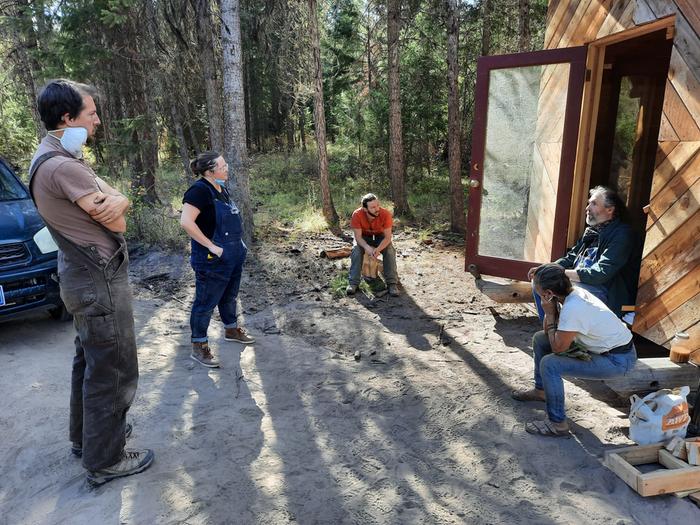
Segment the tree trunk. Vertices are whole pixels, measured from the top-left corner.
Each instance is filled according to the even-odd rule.
[[[305,108],[303,104],[299,106],[298,124],[300,133],[300,140],[303,152],[305,153],[307,150],[306,138],[305,127],[306,126],[305,121]]]
[[[399,52],[400,10],[400,0],[388,0],[387,7],[387,30],[388,64],[389,112],[389,167],[394,205],[394,215],[398,217],[410,217],[411,213],[408,204],[405,183],[405,167],[403,149],[400,89]]]
[[[254,225],[249,182],[248,159],[246,145],[245,102],[243,80],[243,63],[242,54],[239,0],[221,0],[221,38],[223,54],[223,98],[224,120],[224,155],[230,164],[235,181],[235,186],[229,179],[229,188],[236,203],[240,208],[244,225],[244,239],[251,242],[254,237]]]
[[[530,42],[531,39],[529,17],[530,5],[530,0],[519,0],[519,13],[518,24],[519,46],[519,51],[522,52],[529,51],[531,43]]]
[[[309,25],[313,59],[314,75],[314,115],[315,133],[317,145],[320,180],[322,199],[323,213],[330,230],[336,235],[342,235],[339,224],[339,218],[333,203],[329,181],[328,159],[327,157],[325,119],[323,89],[322,66],[321,62],[317,4],[316,0],[308,0],[309,12]]]
[[[211,9],[211,0],[191,0],[196,17],[198,49],[203,79],[205,85],[209,126],[209,141],[211,149],[218,151],[223,151],[223,132],[221,99],[220,92],[217,88],[216,69],[216,60],[213,42],[213,29]]]
[[[448,94],[448,148],[450,191],[450,221],[451,231],[463,234],[466,233],[466,224],[464,210],[464,193],[461,178],[461,153],[460,149],[461,133],[460,125],[458,80],[459,76],[458,63],[459,20],[457,14],[457,0],[446,0],[447,40]]]
[[[491,15],[492,8],[491,4],[492,0],[483,0],[482,9],[482,30],[481,53],[482,56],[486,56],[489,54],[491,43],[491,21],[492,13]]]

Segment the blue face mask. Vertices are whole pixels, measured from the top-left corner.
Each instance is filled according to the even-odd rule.
[[[83,157],[82,147],[86,143],[88,136],[88,132],[86,128],[80,127],[70,127],[66,128],[63,128],[63,134],[59,140],[63,148],[74,157],[79,158]],[[56,130],[54,130],[48,133],[55,137]]]
[[[220,187],[224,187],[225,186],[227,181],[226,180],[218,179],[214,179],[214,182],[220,186]]]

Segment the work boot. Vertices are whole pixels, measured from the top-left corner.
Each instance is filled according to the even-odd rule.
[[[192,352],[190,357],[194,360],[206,367],[213,368],[219,368],[219,362],[214,357],[209,347],[208,342],[192,342]]]
[[[154,457],[153,451],[149,449],[138,450],[124,449],[118,462],[106,468],[87,472],[87,479],[89,484],[93,486],[98,486],[116,478],[123,477],[139,473],[145,470],[152,464]]]
[[[82,457],[82,442],[73,442],[72,444],[71,451],[73,455],[79,458]],[[131,424],[127,423],[125,429],[125,438],[128,439],[131,435],[133,428]]]
[[[351,284],[349,284],[346,288],[346,295],[351,296],[355,294],[357,290],[357,285]]]
[[[394,297],[396,297],[400,295],[399,287],[395,284],[389,284],[388,287],[389,294]]]
[[[255,338],[249,335],[240,327],[234,328],[225,328],[225,340],[237,342],[243,344],[249,344],[254,342]]]

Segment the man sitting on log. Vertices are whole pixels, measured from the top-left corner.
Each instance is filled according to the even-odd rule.
[[[622,306],[635,304],[640,259],[639,244],[631,227],[620,220],[620,216],[624,210],[624,204],[618,195],[611,189],[603,186],[597,186],[590,190],[590,195],[586,209],[586,219],[587,227],[583,235],[565,256],[554,262],[565,268],[567,277],[578,287],[587,290],[610,308],[618,317],[622,317]],[[540,318],[544,318],[540,297],[535,292],[534,296]],[[527,278],[532,279],[535,268],[531,268]]]
[[[360,282],[364,254],[376,258],[382,253],[384,275],[390,295],[395,296],[399,295],[396,261],[396,253],[392,243],[392,228],[393,222],[391,213],[380,205],[378,198],[373,193],[367,193],[361,200],[362,206],[353,212],[351,220],[351,227],[353,231],[355,240],[351,255],[351,265],[349,275],[349,283],[346,289],[347,295],[354,295]]]

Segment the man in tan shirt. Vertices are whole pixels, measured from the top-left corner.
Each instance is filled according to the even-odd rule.
[[[82,147],[100,123],[91,87],[66,80],[53,80],[44,87],[38,98],[39,113],[48,131],[35,153],[30,169],[30,190],[37,207],[59,248],[59,282],[62,300],[74,317],[76,354],[73,361],[69,430],[73,454],[82,458],[89,483],[98,485],[115,478],[138,473],[149,467],[153,460],[153,452],[147,449],[137,450],[125,449],[125,442],[132,428],[126,422],[126,416],[135,395],[138,379],[138,368],[131,294],[128,278],[128,253],[123,235],[126,228],[125,215],[129,205],[128,199],[98,177],[82,158]]]

